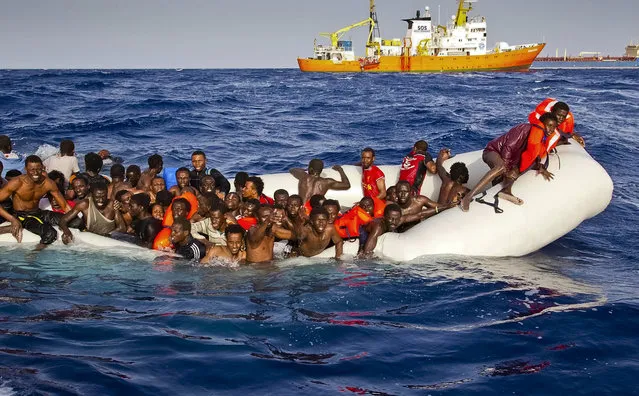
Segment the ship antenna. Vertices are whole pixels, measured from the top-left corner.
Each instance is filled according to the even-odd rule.
[[[375,2],[374,0],[370,0],[370,13],[369,15],[373,22],[370,25],[370,30],[369,28],[371,40],[372,42],[374,38],[378,38],[381,37],[377,15],[375,7]]]

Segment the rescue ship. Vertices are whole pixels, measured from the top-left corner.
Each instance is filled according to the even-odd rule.
[[[468,15],[475,0],[459,0],[456,14],[446,26],[434,25],[428,6],[423,16],[418,9],[414,18],[403,19],[408,25],[406,36],[400,39],[382,39],[379,32],[374,0],[370,0],[370,13],[369,18],[331,33],[319,33],[330,40],[330,45],[318,45],[315,41],[313,58],[298,58],[298,64],[301,71],[306,72],[458,72],[485,71],[527,71],[535,59],[544,47],[545,43],[524,44],[512,46],[500,41],[492,50],[487,47],[487,25],[485,17]],[[367,25],[369,29],[365,57],[356,57],[351,41],[340,40],[347,31]]]

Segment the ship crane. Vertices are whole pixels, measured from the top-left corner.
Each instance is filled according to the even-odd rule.
[[[343,35],[347,32],[351,30],[362,26],[369,25],[374,28],[376,22],[370,17],[365,20],[361,21],[338,30],[332,33],[319,33],[320,36],[326,37],[331,40],[331,44],[333,48],[337,48],[338,42]],[[369,33],[368,40],[367,42],[370,43],[372,34],[374,29],[371,29]]]

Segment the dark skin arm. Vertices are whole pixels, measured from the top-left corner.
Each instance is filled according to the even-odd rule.
[[[379,236],[383,234],[385,230],[382,224],[382,221],[374,221],[369,224],[369,236],[364,246],[362,254],[364,256],[371,256],[377,244],[377,239],[378,241]]]
[[[3,208],[0,205],[0,215],[6,220],[11,223],[11,232],[18,242],[21,242],[22,238],[22,226],[18,219],[14,217]],[[12,197],[15,192],[20,188],[21,182],[19,178],[14,178],[6,184],[4,186],[0,191],[0,202]]]
[[[73,236],[68,226],[68,222],[72,220],[82,213],[86,216],[87,211],[89,206],[89,199],[84,199],[76,204],[72,210],[68,212],[60,219],[59,226],[63,233],[62,238],[61,238],[64,244],[67,244],[73,240]]]
[[[332,229],[332,233],[331,238],[335,246],[335,259],[340,259],[340,258],[343,253],[343,241],[339,234],[338,233],[335,227],[333,225]]]
[[[350,182],[342,167],[338,165],[334,165],[332,168],[340,174],[341,180],[339,182],[333,179],[330,179],[332,183],[328,184],[330,189],[339,190],[346,190],[350,188],[351,186]]]
[[[379,191],[377,198],[381,200],[385,200],[386,196],[386,191],[385,178],[381,178],[376,181],[376,184]]]
[[[256,248],[260,243],[264,237],[272,231],[273,224],[272,219],[268,219],[270,220],[256,226],[250,227],[247,237],[247,242],[252,248]]]
[[[295,177],[296,179],[301,180],[305,179],[307,175],[305,170],[301,168],[293,168],[289,170],[289,173]]]

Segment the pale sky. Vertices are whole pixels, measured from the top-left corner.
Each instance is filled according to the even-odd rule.
[[[276,68],[297,67],[296,58],[312,56],[313,39],[320,32],[330,32],[367,18],[369,0],[108,0],[0,0],[0,68]],[[492,47],[498,41],[519,44],[545,41],[548,45],[541,55],[554,55],[556,49],[576,55],[581,51],[598,51],[605,55],[621,56],[627,43],[639,41],[638,0],[479,0],[470,15],[485,15],[488,23],[488,45]],[[456,11],[457,0],[376,0],[382,38],[400,38],[405,34],[406,24],[400,19],[414,16],[416,10],[428,5],[436,23],[439,5],[443,21]],[[363,54],[366,27],[347,33],[344,39],[352,38],[357,54]]]

